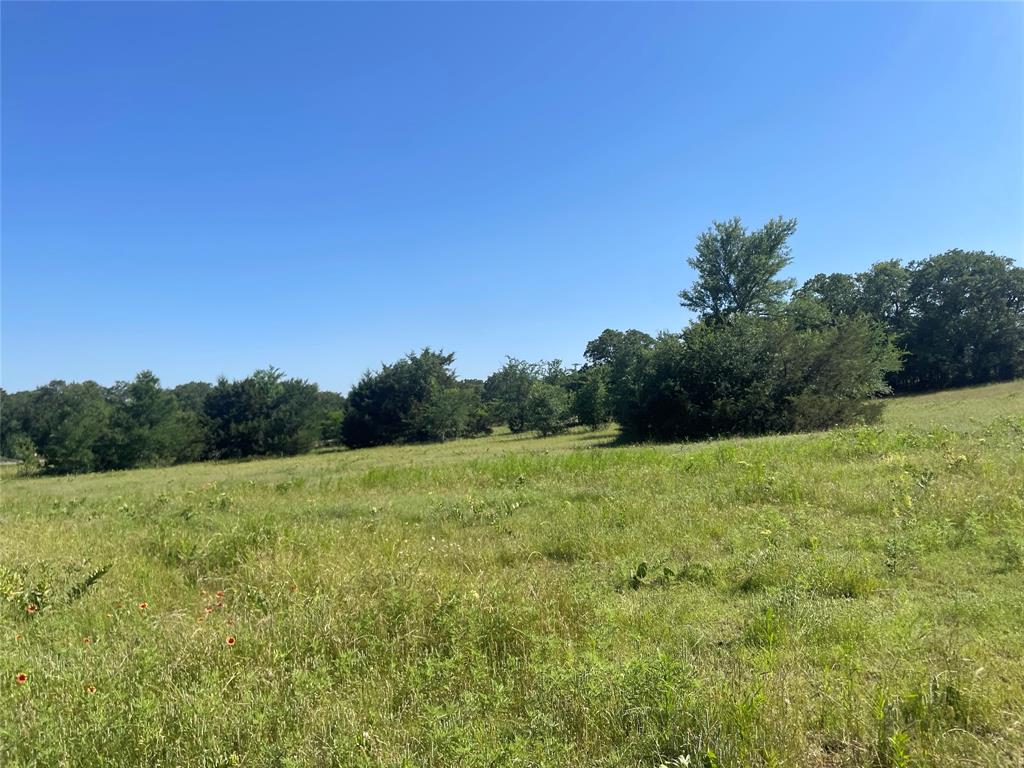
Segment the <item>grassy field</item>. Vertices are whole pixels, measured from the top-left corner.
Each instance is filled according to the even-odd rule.
[[[3,476],[0,554],[0,766],[18,766],[751,766],[1022,766],[1024,754],[1024,382],[892,401],[882,425],[809,435],[658,446],[620,446],[611,430],[541,439],[504,434],[471,441],[59,478]]]

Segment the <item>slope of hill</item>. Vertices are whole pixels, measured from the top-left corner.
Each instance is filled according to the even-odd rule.
[[[1015,765],[1024,761],[1024,382],[893,400],[881,425],[807,435],[654,446],[617,446],[613,430],[540,439],[503,434],[477,440],[60,478],[3,478],[0,553],[0,764],[6,765],[683,765]]]

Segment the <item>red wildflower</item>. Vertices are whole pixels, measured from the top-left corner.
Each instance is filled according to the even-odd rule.
[[[38,606],[33,603],[28,603],[25,609],[27,613],[31,614],[35,614],[38,610]]]
[[[229,635],[226,639],[226,643],[229,647],[233,647],[236,643],[236,639],[233,635]]]
[[[22,672],[16,675],[15,679],[18,684],[25,684],[28,680],[28,675]]]
[[[148,603],[144,601],[138,604],[138,608],[141,610],[146,610],[148,607]]]

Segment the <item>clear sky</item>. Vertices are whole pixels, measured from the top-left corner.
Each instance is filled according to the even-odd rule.
[[[4,3],[2,11],[2,383],[9,391],[38,386],[53,378],[111,383],[149,367],[168,384],[240,376],[267,364],[345,392],[364,370],[426,345],[456,352],[459,374],[483,378],[509,356],[579,361],[585,343],[605,328],[680,329],[688,320],[675,295],[694,278],[686,262],[697,236],[713,220],[739,215],[751,226],[779,214],[799,218],[790,275],[802,279],[820,271],[860,271],[879,259],[917,259],[954,247],[990,250],[1021,260],[1024,238],[1024,6],[965,4],[414,4]]]

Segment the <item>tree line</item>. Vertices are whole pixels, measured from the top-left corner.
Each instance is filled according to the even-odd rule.
[[[52,472],[78,472],[268,455],[295,455],[326,444],[356,448],[396,443],[440,441],[485,434],[501,424],[518,433],[556,434],[578,424],[595,428],[615,420],[627,439],[683,439],[810,430],[876,419],[887,394],[978,384],[1024,376],[1024,270],[997,254],[957,249],[907,264],[885,260],[858,274],[817,274],[800,286],[778,274],[792,262],[788,243],[797,221],[778,217],[749,232],[738,218],[714,224],[698,237],[694,256],[688,261],[698,274],[694,285],[680,292],[680,303],[697,315],[682,331],[657,334],[607,329],[585,346],[582,364],[567,367],[559,360],[532,362],[511,358],[484,381],[457,377],[453,354],[428,348],[364,374],[345,397],[269,367],[243,379],[193,382],[166,390],[149,370],[106,389],[94,382],[54,382],[30,391],[0,394],[0,454]]]

